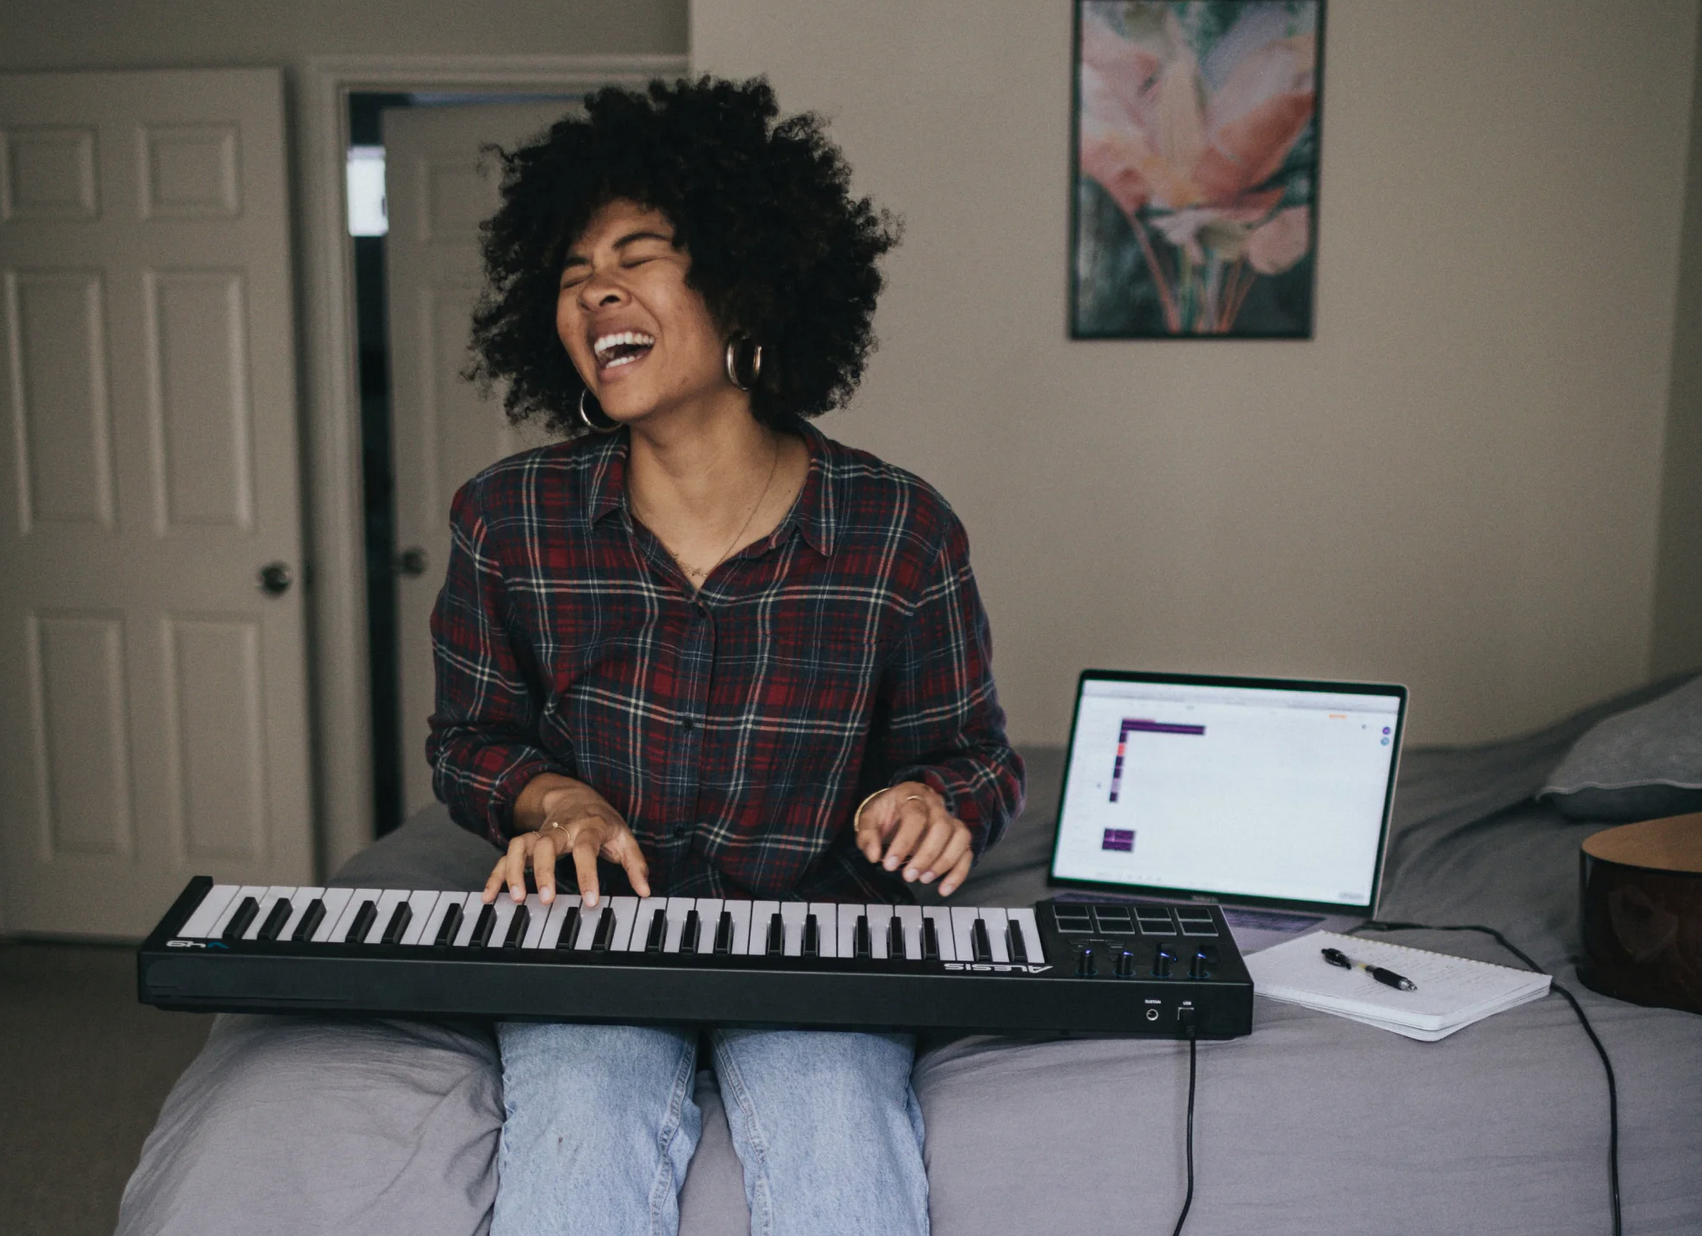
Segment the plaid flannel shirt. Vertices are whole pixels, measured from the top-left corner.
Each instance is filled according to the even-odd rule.
[[[503,846],[511,836],[513,803],[531,778],[552,771],[588,782],[624,816],[647,856],[653,890],[674,895],[909,900],[905,885],[857,852],[850,825],[857,803],[872,790],[909,779],[927,783],[970,830],[976,855],[996,841],[1022,804],[1024,766],[1007,741],[990,669],[990,632],[970,568],[966,532],[943,498],[920,479],[802,426],[811,461],[800,496],[778,528],[717,567],[696,595],[659,541],[630,514],[625,490],[627,435],[574,441],[512,456],[470,480],[453,499],[451,559],[432,619],[438,703],[427,746],[437,792],[459,824]]]

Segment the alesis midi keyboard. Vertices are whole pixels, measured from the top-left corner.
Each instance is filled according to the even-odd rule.
[[[519,906],[504,893],[492,906],[464,891],[236,886],[196,877],[139,950],[139,998],[160,1008],[197,1011],[298,1012],[714,1024],[1182,1036],[1189,1021],[1201,1039],[1249,1034],[1253,987],[1231,934],[1215,906],[1044,901],[1030,908],[821,903],[615,896],[588,910],[566,893],[545,907],[534,894]]]

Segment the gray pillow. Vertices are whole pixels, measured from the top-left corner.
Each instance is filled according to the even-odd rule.
[[[1702,811],[1702,679],[1700,675],[1677,689],[1646,704],[1603,720],[1580,737],[1537,795],[1570,819],[1609,822],[1634,821]]]

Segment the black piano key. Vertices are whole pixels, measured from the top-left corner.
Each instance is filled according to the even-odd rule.
[[[724,910],[719,918],[713,944],[713,950],[715,954],[725,956],[731,953],[734,931],[732,912]]]
[[[768,928],[766,943],[766,954],[770,956],[782,955],[784,950],[784,924],[782,914],[777,911],[772,914]]]
[[[934,919],[930,917],[924,917],[922,925],[922,959],[927,960],[940,960],[940,951],[937,930]]]
[[[251,896],[243,899],[234,915],[228,922],[222,933],[222,939],[228,942],[239,940],[258,914],[258,900]]]
[[[257,932],[257,940],[274,941],[289,919],[293,908],[291,902],[287,899],[280,898],[273,905],[267,917]]]
[[[818,957],[820,953],[820,929],[817,915],[813,914],[807,914],[803,928],[801,952],[803,956],[812,957]]]
[[[524,937],[529,924],[530,912],[527,906],[519,905],[514,912],[503,941],[503,948],[518,948]]]
[[[362,902],[353,922],[344,939],[344,943],[362,943],[376,919],[377,913],[375,901],[367,900]]]
[[[558,950],[571,950],[575,944],[580,924],[580,909],[576,906],[569,908],[565,916],[563,926],[556,946]]]
[[[592,950],[598,952],[606,952],[610,949],[616,927],[615,915],[612,908],[605,907],[601,911],[592,942]]]
[[[892,960],[905,959],[907,955],[902,920],[895,914],[889,919],[888,936],[888,959]]]
[[[853,937],[853,948],[854,956],[858,959],[872,959],[872,937],[867,915],[859,915],[856,921]]]
[[[304,912],[301,920],[291,938],[296,942],[308,942],[322,922],[326,913],[323,899],[315,898],[309,904]]]
[[[434,939],[434,946],[446,946],[452,944],[464,917],[463,903],[454,903],[446,912]]]
[[[993,961],[989,935],[985,920],[978,917],[973,923],[971,931],[971,943],[972,961],[984,963]]]
[[[666,938],[667,921],[665,908],[657,907],[654,912],[645,939],[645,953],[660,953]]]
[[[1025,941],[1018,923],[1013,920],[1006,924],[1007,946],[1010,959],[1013,963],[1026,964],[1028,960]]]
[[[679,953],[683,955],[694,955],[697,951],[697,946],[701,928],[700,918],[697,909],[691,909],[687,914],[682,926],[679,949]]]
[[[381,943],[388,945],[398,944],[413,918],[413,909],[407,900],[397,904],[381,936]]]
[[[495,929],[496,917],[494,904],[487,904],[482,906],[469,943],[471,947],[486,948]]]

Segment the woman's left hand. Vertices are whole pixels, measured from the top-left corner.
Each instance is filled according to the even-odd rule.
[[[966,878],[973,860],[969,827],[947,812],[942,798],[934,789],[922,783],[909,781],[890,787],[866,802],[854,823],[857,845],[869,861],[880,863],[888,872],[901,869],[904,881],[928,883],[940,877],[939,893],[949,897]]]

